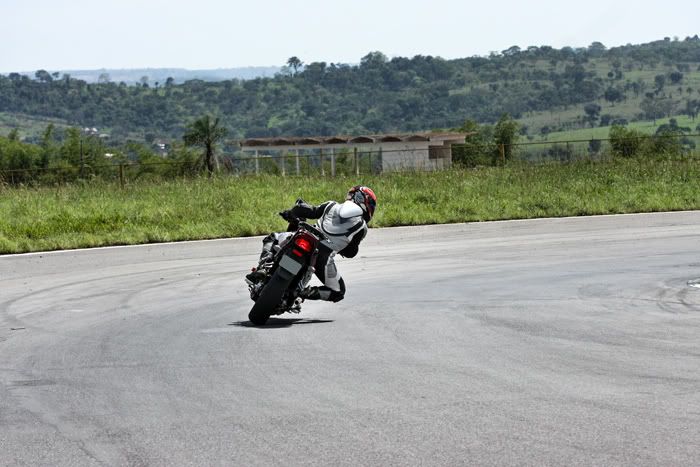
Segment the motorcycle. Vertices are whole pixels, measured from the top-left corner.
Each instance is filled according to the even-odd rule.
[[[273,245],[271,252],[273,257],[259,266],[256,270],[265,274],[259,281],[252,282],[246,278],[251,298],[255,303],[248,314],[249,321],[255,325],[262,325],[266,323],[270,316],[286,313],[300,313],[303,300],[301,294],[312,278],[315,272],[316,261],[322,249],[330,249],[327,238],[324,233],[306,222],[306,219],[294,217],[289,211],[278,213],[289,223],[288,232],[295,232],[279,244]],[[304,200],[296,200],[298,204]]]

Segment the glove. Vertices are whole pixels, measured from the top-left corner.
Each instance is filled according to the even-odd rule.
[[[279,215],[288,222],[287,232],[292,232],[297,230],[299,223],[299,219],[293,214],[291,210],[279,211]]]
[[[294,215],[293,215],[291,210],[285,210],[278,213],[282,218],[289,222],[291,222],[294,220],[296,220]]]

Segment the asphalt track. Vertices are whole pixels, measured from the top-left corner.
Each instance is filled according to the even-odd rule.
[[[700,212],[689,212],[468,224],[372,230],[357,259],[338,261],[349,288],[346,299],[339,304],[307,303],[300,317],[286,315],[264,328],[251,328],[245,320],[251,304],[242,277],[256,257],[261,238],[142,246],[0,257],[0,465],[697,465],[700,461],[700,291],[691,281],[700,278]]]

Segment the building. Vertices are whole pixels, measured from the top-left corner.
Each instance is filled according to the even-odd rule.
[[[255,157],[256,163],[260,157],[280,157],[292,154],[297,156],[297,173],[299,155],[315,154],[322,159],[328,157],[331,162],[331,170],[334,174],[335,156],[352,154],[355,159],[355,167],[359,167],[359,159],[368,157],[373,171],[380,172],[391,172],[405,170],[420,170],[429,171],[449,168],[452,164],[452,145],[457,144],[465,144],[466,133],[435,133],[421,133],[374,135],[315,137],[286,137],[245,139],[238,142],[241,150]]]

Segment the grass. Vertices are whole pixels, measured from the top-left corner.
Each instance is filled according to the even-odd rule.
[[[49,124],[53,124],[56,130],[62,131],[77,126],[59,118],[36,116],[19,113],[9,112],[0,112],[0,135],[5,136],[13,130],[17,130],[21,140],[29,139],[34,140],[41,138]],[[125,138],[136,140],[143,139],[143,133],[131,132]],[[100,132],[111,134],[111,128],[99,127]]]
[[[533,142],[560,142],[586,140],[593,139],[608,139],[611,126],[602,126],[600,127],[586,128],[557,132],[549,133],[546,138],[540,135],[534,137]],[[692,119],[685,115],[680,115],[669,118],[663,118],[657,119],[655,124],[652,120],[646,121],[639,121],[629,122],[626,127],[640,131],[645,134],[653,135],[659,127],[664,124],[668,124],[671,118],[675,119],[680,127],[685,127],[690,128],[692,134],[697,133],[696,126],[700,123],[700,119]],[[527,142],[527,139],[521,137],[519,142]]]
[[[40,137],[46,129],[49,124],[53,123],[56,129],[65,129],[71,127],[66,121],[56,118],[40,117],[32,116],[16,113],[0,112],[0,135],[4,136],[14,129],[18,130],[20,138],[32,137],[33,138]]]
[[[610,59],[592,59],[584,65],[586,70],[594,72],[597,77],[603,80],[603,90],[609,86],[622,87],[628,82],[632,83],[642,79],[646,87],[636,97],[631,90],[626,91],[627,98],[622,102],[612,104],[606,101],[600,96],[592,102],[601,106],[600,115],[610,114],[615,118],[624,118],[631,122],[629,126],[634,126],[641,112],[640,104],[644,99],[644,94],[655,90],[655,76],[663,74],[667,78],[663,90],[664,94],[671,94],[678,105],[675,111],[681,112],[687,100],[700,98],[700,71],[698,62],[688,63],[691,71],[684,71],[682,82],[673,85],[668,78],[669,73],[675,70],[675,65],[660,64],[651,69],[646,64],[641,71],[637,62],[632,69],[623,68],[623,78],[619,80],[612,80],[607,77],[607,73],[613,70]],[[556,128],[568,125],[575,125],[580,123],[577,119],[585,115],[584,103],[563,108],[552,108],[548,110],[528,113],[517,119],[520,123],[529,127],[529,133],[535,137],[537,141],[542,139],[539,133],[542,127],[547,126]],[[555,138],[559,140],[588,138],[593,137],[600,138],[600,132],[596,129],[582,129],[562,132],[560,136],[552,132],[547,139]],[[687,116],[675,116],[681,126],[688,126],[694,130],[699,121],[692,122]],[[552,70],[551,64],[546,61],[540,61],[536,68],[543,70]],[[646,127],[651,127],[648,132],[652,133],[656,129],[651,122],[637,122]],[[565,63],[560,62],[556,68],[557,73],[563,72]],[[691,94],[687,94],[687,88],[691,88]],[[663,119],[658,119],[657,125],[661,123]]]
[[[0,254],[86,247],[258,235],[286,227],[276,212],[292,205],[298,195],[315,204],[330,199],[341,199],[348,187],[360,182],[372,186],[379,197],[379,207],[372,223],[374,227],[584,215],[700,209],[700,164],[696,161],[618,161],[611,163],[577,163],[565,165],[520,165],[503,168],[487,168],[467,171],[455,170],[430,173],[406,173],[354,178],[289,177],[259,176],[132,183],[123,190],[111,183],[95,183],[49,188],[0,188]]]

